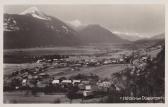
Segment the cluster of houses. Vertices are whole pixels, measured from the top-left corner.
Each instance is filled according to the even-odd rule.
[[[141,70],[142,71],[146,68],[148,63],[152,62],[154,58],[147,54],[135,53],[135,54],[132,61],[131,62],[132,67],[132,71],[136,71],[137,73],[138,76]]]
[[[65,79],[67,78],[59,79],[55,79],[51,76],[48,75],[44,73],[40,73],[39,75],[29,76],[29,75],[25,78],[26,77],[21,77],[17,76],[11,80],[10,84],[5,84],[3,85],[7,87],[5,88],[8,88],[7,85],[13,88],[11,89],[14,90],[30,90],[30,91],[35,89],[40,92],[43,91],[43,92],[54,93],[61,92],[65,93],[72,89],[76,88],[75,94],[81,95],[85,97],[91,96],[95,95],[96,92],[102,92],[107,93],[110,88],[111,88],[112,84],[111,82],[106,80],[107,81],[96,80],[96,81],[91,78],[87,80],[77,79]]]
[[[109,81],[103,81],[97,80],[93,82],[92,79],[85,80],[79,79],[54,79],[54,77],[50,75],[45,72],[47,69],[56,68],[63,68],[68,67],[72,69],[70,70],[76,70],[80,71],[80,67],[86,66],[85,67],[106,65],[109,64],[115,64],[128,63],[127,61],[128,57],[124,56],[125,57],[113,58],[101,58],[93,56],[60,56],[41,57],[36,56],[35,59],[37,59],[36,63],[37,63],[42,66],[29,69],[23,69],[19,71],[15,71],[10,75],[8,79],[4,80],[4,89],[6,90],[10,90],[10,89],[14,90],[23,89],[27,89],[31,90],[32,89],[37,88],[41,90],[45,90],[44,89],[48,90],[48,88],[51,88],[51,90],[57,92],[59,89],[60,91],[62,90],[66,91],[70,89],[69,88],[73,87],[77,87],[78,91],[79,89],[78,93],[82,94],[84,96],[93,95],[93,93],[98,91],[107,92],[112,85],[113,84]]]
[[[86,66],[98,66],[110,64],[118,64],[129,63],[129,57],[125,56],[124,57],[112,58],[102,58],[96,57],[82,56],[76,57],[78,56],[72,57],[74,56],[69,56],[68,58],[52,59],[48,59],[42,58],[44,59],[39,59],[35,62],[38,63],[49,63],[53,64],[53,67],[57,68],[70,67],[72,68]]]

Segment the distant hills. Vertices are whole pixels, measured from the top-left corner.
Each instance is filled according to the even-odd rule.
[[[151,39],[165,39],[165,33],[162,33],[158,34],[152,37]]]
[[[141,46],[141,48],[146,47],[151,47],[159,45],[161,45],[165,44],[165,34],[163,33],[156,35],[152,37],[151,38],[138,40],[134,42],[131,43],[136,47],[140,48]]]

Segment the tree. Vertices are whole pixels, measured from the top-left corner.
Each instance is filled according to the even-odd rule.
[[[79,90],[77,86],[73,86],[69,88],[69,90],[66,95],[68,99],[69,98],[70,99],[70,103],[72,103],[72,100],[78,98],[79,97],[78,94],[75,93]]]

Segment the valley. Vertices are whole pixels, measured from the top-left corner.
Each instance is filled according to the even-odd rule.
[[[3,103],[7,104],[22,103],[20,104],[31,103],[101,103],[165,103],[165,34],[163,28],[159,28],[155,17],[154,14],[149,14],[152,16],[148,16],[149,12],[144,15],[144,6],[142,12],[134,12],[132,16],[133,9],[126,15],[122,16],[125,10],[111,13],[112,12],[108,10],[116,6],[113,6],[103,9],[101,5],[95,7],[91,5],[90,10],[86,11],[88,6],[78,6],[75,8],[83,7],[81,15],[81,10],[76,9],[71,12],[69,10],[74,9],[75,6],[67,10],[69,11],[60,11],[59,8],[52,7],[38,6],[42,8],[32,7],[26,9],[21,6],[13,6],[21,9],[23,11],[15,12],[4,12],[3,29],[3,99]],[[153,99],[149,100],[145,99],[135,100],[128,100],[128,98],[141,98],[144,97],[156,97],[159,99]],[[88,14],[83,14],[84,12],[89,13],[93,10],[96,12]],[[75,12],[80,10],[77,16]],[[13,8],[6,6],[9,10]],[[49,11],[46,9],[53,8]],[[44,13],[41,9],[46,11]],[[141,17],[138,15],[143,14]],[[60,15],[63,14],[62,18]]]

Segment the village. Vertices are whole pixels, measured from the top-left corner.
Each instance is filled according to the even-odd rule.
[[[25,96],[29,95],[38,96],[40,92],[41,93],[46,94],[51,94],[64,93],[70,99],[89,99],[106,96],[111,92],[115,93],[119,93],[120,92],[126,88],[126,83],[123,81],[127,81],[127,77],[123,75],[122,77],[122,81],[117,79],[115,75],[117,74],[121,74],[124,72],[129,70],[129,75],[134,76],[139,76],[143,73],[141,73],[146,67],[154,58],[154,55],[152,58],[150,54],[146,54],[145,50],[139,50],[135,52],[134,52],[128,56],[129,55],[120,55],[120,57],[116,58],[88,56],[74,56],[55,58],[51,57],[47,58],[41,57],[34,62],[34,63],[39,65],[32,68],[27,68],[16,71],[14,71],[9,75],[4,77],[4,92],[21,91],[25,91]],[[112,78],[102,78],[94,73],[84,74],[86,73],[80,73],[80,69],[85,68],[97,67],[101,66],[112,65],[116,65],[118,64],[122,64],[127,66],[127,68],[126,69],[119,72],[112,74],[108,74],[112,76],[110,77]],[[52,69],[60,69],[62,68],[66,68],[70,71],[67,72],[77,72],[76,75],[69,76],[69,77],[64,76],[60,76],[59,77],[60,73],[57,73],[57,75],[54,75],[47,72],[51,70]],[[158,50],[158,52],[163,48],[161,47],[152,50]],[[129,92],[130,95],[134,95],[132,91]],[[157,53],[155,56],[156,57]]]

